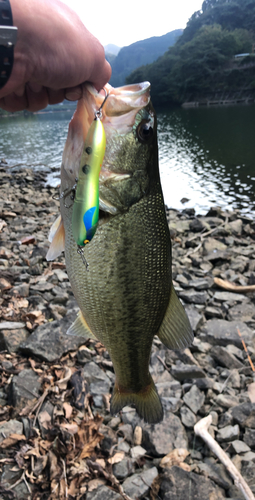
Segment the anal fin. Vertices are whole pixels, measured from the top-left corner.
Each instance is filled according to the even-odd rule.
[[[188,318],[184,308],[178,298],[172,284],[169,303],[163,320],[157,335],[162,342],[165,346],[171,349],[182,349],[186,347],[192,343],[194,337],[192,329]]]
[[[88,340],[90,338],[97,339],[91,331],[81,311],[80,310],[77,316],[77,317],[70,327],[69,327],[67,331],[67,335],[81,336]]]

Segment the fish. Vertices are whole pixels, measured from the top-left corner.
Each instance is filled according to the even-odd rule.
[[[163,409],[155,384],[149,371],[149,363],[153,339],[156,335],[168,349],[183,349],[193,342],[193,332],[183,306],[177,296],[172,283],[171,241],[160,180],[158,160],[157,125],[156,114],[150,99],[150,82],[143,82],[116,88],[106,85],[104,89],[108,96],[101,110],[101,119],[106,135],[105,153],[99,176],[99,220],[93,239],[81,249],[74,239],[72,224],[75,184],[77,180],[81,158],[88,131],[97,111],[106,97],[88,84],[84,84],[82,99],[78,101],[77,108],[70,123],[61,166],[60,215],[51,228],[49,236],[51,243],[47,256],[47,260],[54,260],[64,249],[67,271],[72,289],[80,310],[74,323],[69,327],[68,334],[82,336],[86,339],[97,339],[106,347],[112,361],[115,374],[115,383],[111,397],[110,410],[114,416],[125,406],[134,405],[140,417],[150,424],[155,424],[163,420]]]

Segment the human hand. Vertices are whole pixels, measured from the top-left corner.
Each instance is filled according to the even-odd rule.
[[[81,84],[86,81],[92,83],[98,91],[107,83],[111,75],[111,69],[109,64],[105,59],[104,49],[100,43],[84,26],[77,14],[59,0],[11,0],[11,4],[13,19],[13,25],[18,27],[17,43],[14,50],[14,63],[11,75],[7,83],[0,91],[0,107],[8,111],[19,111],[24,109],[35,111],[45,108],[49,104],[55,104],[61,102],[65,99],[76,100],[80,98],[82,94]]]

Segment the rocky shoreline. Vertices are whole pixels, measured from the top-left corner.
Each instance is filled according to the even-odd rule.
[[[141,421],[133,408],[126,408],[114,418],[109,414],[109,402],[114,380],[113,368],[108,353],[99,342],[85,342],[79,337],[67,337],[65,332],[76,316],[77,308],[65,269],[64,256],[51,263],[46,262],[45,257],[49,244],[47,240],[48,232],[58,212],[58,202],[52,198],[58,190],[45,186],[45,174],[28,170],[10,170],[3,162],[0,166],[0,291],[0,373],[0,497],[4,499],[54,499],[119,500],[123,499],[200,500],[231,498],[237,500],[244,498],[224,467],[201,439],[194,435],[194,424],[211,413],[212,421],[209,431],[231,459],[251,489],[255,494],[255,290],[255,222],[237,212],[225,212],[213,207],[205,217],[199,216],[191,209],[180,211],[168,208],[167,213],[173,248],[172,268],[175,288],[185,307],[195,333],[194,345],[183,351],[168,351],[157,338],[153,341],[150,369],[163,403],[165,414],[163,422],[156,425],[148,425]]]

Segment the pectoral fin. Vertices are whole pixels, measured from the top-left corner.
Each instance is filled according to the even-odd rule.
[[[88,340],[90,338],[97,339],[91,331],[84,317],[83,316],[81,311],[79,311],[79,312],[76,319],[72,324],[67,331],[67,334],[70,335],[81,336]]]
[[[59,256],[65,248],[65,233],[63,221],[60,215],[53,224],[50,230],[49,236],[48,238],[51,243],[51,244],[46,256],[46,260],[49,261],[53,260]]]
[[[159,338],[166,347],[172,349],[182,349],[186,347],[192,343],[194,337],[192,329],[189,320],[183,307],[177,296],[175,291],[173,285],[172,285],[170,298],[168,306],[162,323],[159,330],[158,335]]]

